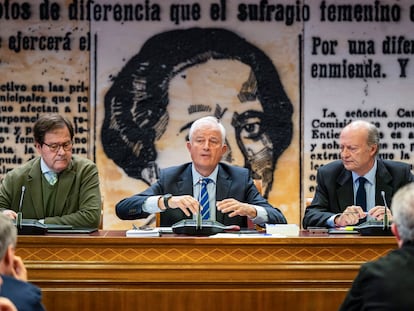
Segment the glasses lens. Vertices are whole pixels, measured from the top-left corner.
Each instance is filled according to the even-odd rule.
[[[73,142],[72,144],[71,140],[70,142],[67,142],[62,145],[63,149],[66,151],[68,151],[72,149]]]
[[[44,143],[49,149],[52,152],[57,152],[60,148],[61,146],[64,151],[70,151],[72,149],[73,143],[72,141],[61,144],[48,144]]]

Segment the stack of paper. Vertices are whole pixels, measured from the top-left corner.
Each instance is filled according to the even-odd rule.
[[[299,229],[298,225],[294,224],[266,224],[266,233],[269,234],[275,234],[287,236],[299,236]]]
[[[160,229],[158,228],[154,228],[148,227],[150,228],[138,229],[131,229],[126,231],[126,236],[129,237],[156,237],[160,236]]]

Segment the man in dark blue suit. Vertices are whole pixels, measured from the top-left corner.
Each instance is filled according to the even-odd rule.
[[[2,283],[0,286],[0,296],[7,298],[15,304],[16,308],[20,311],[45,311],[41,301],[42,297],[40,288],[28,282],[27,281],[27,271],[21,258],[14,254],[17,240],[17,232],[16,228],[8,217],[0,213],[0,272]]]
[[[383,220],[385,210],[387,211],[388,219],[392,220],[391,210],[384,208],[383,192],[388,206],[390,206],[391,198],[399,188],[406,184],[414,181],[410,166],[407,164],[394,161],[387,161],[377,158],[379,147],[379,131],[374,125],[366,121],[358,120],[350,123],[341,131],[339,143],[341,150],[341,160],[335,161],[322,166],[317,172],[317,188],[311,204],[306,209],[303,221],[304,229],[311,226],[324,227],[355,225],[367,220]],[[357,200],[357,194],[360,183],[360,177],[364,178],[362,185],[365,207]]]
[[[405,310],[409,311],[414,310],[414,198],[414,184],[412,183],[401,188],[393,197],[392,202],[393,222],[391,225],[391,229],[396,238],[398,245],[398,249],[392,251],[378,260],[363,264],[340,308],[340,311],[367,310]]]
[[[201,185],[200,180],[207,177],[212,181],[207,184],[210,211],[210,220],[214,220],[226,225],[237,225],[243,228],[248,226],[248,217],[254,224],[263,225],[267,223],[286,223],[286,219],[280,210],[270,205],[260,194],[254,184],[250,173],[247,169],[228,165],[220,162],[222,155],[228,150],[225,141],[225,130],[222,124],[215,117],[205,117],[195,121],[190,128],[187,146],[193,162],[165,169],[161,171],[159,180],[143,192],[122,200],[116,206],[116,215],[122,219],[131,219],[146,218],[149,214],[160,212],[160,226],[170,226],[183,219],[196,217],[199,212],[200,204]]]

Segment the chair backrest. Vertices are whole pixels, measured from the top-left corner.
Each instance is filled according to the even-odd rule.
[[[262,184],[262,180],[260,179],[254,179],[253,181],[257,189],[261,195],[263,195],[262,191],[263,189]]]

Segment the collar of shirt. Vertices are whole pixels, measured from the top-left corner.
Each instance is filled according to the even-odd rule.
[[[212,173],[208,176],[203,176],[197,172],[193,165],[192,166],[193,187],[194,186],[198,183],[199,183],[199,180],[203,178],[210,178],[214,183],[215,184],[217,179],[218,171],[218,166],[216,166],[216,167]]]
[[[375,160],[374,164],[371,170],[366,174],[362,177],[365,177],[367,181],[365,184],[365,186],[367,197],[367,210],[369,210],[375,206],[375,188],[376,182],[375,178],[377,167],[377,160]],[[357,184],[357,178],[361,177],[359,176],[353,172],[352,173],[354,184],[354,201],[355,203],[356,191],[357,193],[357,188],[359,185],[359,180]],[[367,219],[371,219],[370,215]]]
[[[370,184],[371,185],[375,185],[375,178],[377,167],[377,160],[375,160],[374,164],[370,171],[366,174],[363,177],[367,178],[366,179]],[[356,182],[359,177],[362,177],[357,174],[353,172],[352,171],[352,175],[354,186],[356,183]]]
[[[46,173],[47,172],[52,171],[46,164],[43,159],[44,158],[41,158],[41,162],[40,165],[42,174]]]

